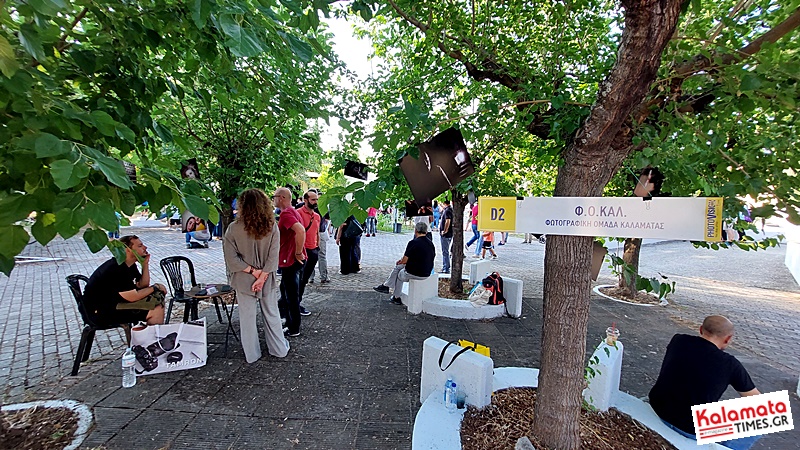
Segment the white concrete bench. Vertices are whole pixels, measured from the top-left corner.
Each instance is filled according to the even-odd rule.
[[[470,285],[473,286],[478,282],[481,281],[493,271],[491,262],[488,260],[478,260],[470,263],[469,280]]]
[[[439,373],[438,360],[439,354],[446,342],[438,338],[430,337],[424,342],[422,377],[420,398],[423,403],[416,416],[412,436],[412,449],[430,449],[457,450],[461,448],[460,435],[460,424],[466,409],[458,409],[454,414],[446,410],[443,400],[443,391],[447,373],[443,372],[439,379],[433,380],[429,379],[430,386],[426,390],[426,364]],[[729,450],[728,447],[717,444],[698,446],[695,440],[684,437],[666,426],[647,403],[628,394],[618,390],[623,348],[619,340],[617,348],[607,354],[603,348],[608,348],[603,341],[594,352],[600,362],[594,365],[608,375],[601,374],[591,379],[587,392],[598,393],[592,395],[595,406],[600,395],[605,395],[609,399],[608,406],[614,407],[635,419],[662,436],[680,450]],[[504,367],[495,369],[492,379],[492,389],[495,391],[512,387],[538,387],[538,370],[529,368]],[[473,352],[466,352],[449,368],[452,369],[464,357],[469,353],[479,356]],[[451,353],[449,347],[444,360],[449,362]],[[457,374],[454,378],[460,389],[461,385]],[[426,349],[432,362],[426,360]],[[476,374],[484,380],[485,376],[480,373]],[[467,403],[471,404],[468,392]]]
[[[407,306],[408,312],[412,314],[418,314],[423,312],[423,303],[427,300],[433,299],[438,297],[438,276],[434,274],[422,280],[411,280],[403,284],[402,292],[400,296],[403,304]]]
[[[465,402],[479,408],[490,404],[492,391],[493,377],[493,362],[490,358],[470,350],[464,352],[453,361],[453,357],[464,348],[454,344],[447,347],[443,360],[442,366],[446,368],[450,364],[447,370],[442,371],[439,365],[439,360],[442,350],[447,346],[448,342],[432,335],[424,341],[421,372],[420,395],[420,403],[425,402],[432,393],[443,397],[445,383],[448,376],[452,376],[460,391],[466,394]]]
[[[506,305],[485,305],[477,308],[468,301],[442,298],[438,296],[438,277],[433,275],[423,280],[411,280],[403,285],[403,289],[400,296],[403,303],[411,314],[417,314],[424,313],[436,316],[460,319],[477,320],[490,319],[504,316],[507,311],[510,316],[517,318],[521,316],[522,310],[522,293],[523,285],[521,280],[503,278],[504,284],[504,293],[506,300]]]

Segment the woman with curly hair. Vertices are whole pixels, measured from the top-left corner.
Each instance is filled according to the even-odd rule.
[[[223,241],[224,256],[230,285],[235,289],[240,310],[241,341],[247,363],[253,363],[262,356],[258,335],[256,322],[257,306],[259,304],[265,325],[265,338],[270,356],[283,357],[287,355],[290,345],[284,336],[278,306],[278,283],[274,274],[278,268],[279,248],[279,231],[274,215],[274,209],[270,198],[261,189],[248,189],[239,196],[237,204],[238,208],[237,219],[229,225]]]

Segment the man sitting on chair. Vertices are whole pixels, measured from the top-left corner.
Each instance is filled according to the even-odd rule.
[[[145,321],[149,324],[162,324],[164,320],[164,296],[167,292],[165,286],[159,283],[150,286],[149,264],[151,255],[147,252],[147,248],[136,235],[126,235],[118,240],[126,246],[126,260],[120,265],[113,256],[94,271],[86,285],[84,295],[84,305],[87,309],[88,316],[100,326],[140,322]],[[141,274],[135,264],[140,258],[142,267]]]
[[[419,222],[415,224],[415,238],[408,243],[403,257],[397,261],[396,265],[393,271],[384,283],[373,288],[376,292],[389,293],[389,286],[393,287],[391,302],[398,305],[402,304],[400,297],[402,290],[403,283],[410,280],[420,280],[428,278],[433,272],[435,253],[435,248],[431,240],[427,237],[428,231],[428,224],[425,222]]]

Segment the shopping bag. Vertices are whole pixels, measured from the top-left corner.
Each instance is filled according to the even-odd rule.
[[[182,323],[159,325],[146,325],[133,327],[131,331],[131,348],[136,356],[136,371],[138,375],[147,375],[195,368],[205,366],[207,358],[207,338],[205,317],[198,320]]]
[[[439,361],[440,370],[444,371],[448,369],[459,356],[465,352],[471,350],[488,357],[490,357],[490,351],[489,347],[461,339],[456,342],[450,342],[446,345],[445,345],[440,354]],[[446,366],[442,368],[442,364],[447,350],[451,345],[457,345],[463,348],[457,352]]]

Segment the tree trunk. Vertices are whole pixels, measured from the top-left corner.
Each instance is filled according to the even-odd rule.
[[[625,24],[615,66],[599,88],[599,94],[591,113],[564,153],[564,163],[559,169],[554,195],[571,197],[598,196],[631,150],[631,130],[623,126],[633,110],[645,97],[656,75],[662,52],[673,33],[679,16],[682,0],[621,0],[625,11]],[[570,450],[580,448],[579,424],[591,282],[590,273],[592,238],[577,236],[548,236],[545,258],[543,323],[541,369],[538,382],[539,390],[534,416],[533,432],[546,447]]]
[[[639,263],[639,259],[641,248],[642,238],[626,238],[624,244],[623,261],[634,270],[632,277],[625,276],[625,270],[619,280],[619,287],[625,289],[625,295],[632,298],[637,293],[636,284],[636,278],[638,274]]]
[[[463,288],[462,280],[464,253],[464,236],[463,223],[464,209],[467,202],[467,197],[455,189],[451,189],[453,214],[453,222],[451,226],[453,230],[453,236],[451,248],[451,265],[450,292],[455,293],[463,293]]]

